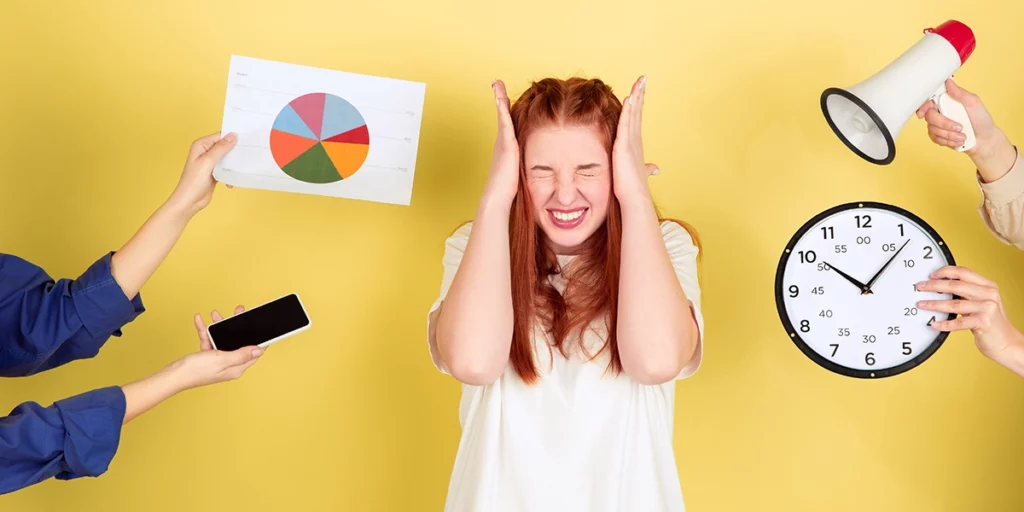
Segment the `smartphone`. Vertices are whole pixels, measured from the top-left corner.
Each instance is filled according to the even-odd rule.
[[[290,294],[209,325],[208,330],[211,343],[216,350],[231,351],[247,346],[264,347],[311,328],[311,321],[302,303],[297,294]]]

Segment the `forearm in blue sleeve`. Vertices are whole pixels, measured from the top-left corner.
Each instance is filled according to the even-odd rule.
[[[125,397],[120,387],[113,386],[96,390],[58,401],[48,408],[34,402],[27,402],[18,406],[7,416],[0,419],[0,494],[8,493],[53,478],[65,480],[89,476],[96,477],[106,472],[119,444],[125,409]]]
[[[30,375],[59,366],[71,361],[95,356],[110,336],[120,336],[122,327],[133,320],[145,310],[139,294],[130,301],[114,279],[110,267],[112,252],[97,261],[75,280],[66,279],[54,280],[41,268],[15,256],[0,255],[0,376],[21,376]]]

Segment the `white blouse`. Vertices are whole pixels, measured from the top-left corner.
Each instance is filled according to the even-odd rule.
[[[578,350],[566,359],[553,347],[549,350],[550,337],[537,328],[534,333],[534,348],[540,380],[530,387],[523,383],[510,365],[499,379],[486,386],[463,385],[459,414],[462,433],[450,480],[445,511],[456,512],[575,512],[656,512],[685,510],[673,449],[674,381],[659,385],[643,385],[623,374],[616,376],[606,372],[609,357],[606,351],[592,361],[585,361]],[[704,331],[696,262],[698,250],[688,232],[677,223],[665,221],[660,226],[675,272],[695,314],[700,334],[694,357],[676,378],[686,378],[697,371],[702,360]],[[435,316],[453,280],[468,241],[472,224],[465,224],[446,240],[440,293],[428,315],[428,346],[435,368],[448,374],[438,355],[435,333]],[[604,326],[596,323],[583,338],[591,355],[603,344]],[[562,293],[565,284],[560,275],[554,275],[551,283]],[[563,266],[573,257],[559,256]]]

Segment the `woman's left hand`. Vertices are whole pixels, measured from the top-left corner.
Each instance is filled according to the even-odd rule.
[[[643,145],[641,131],[643,106],[646,89],[646,75],[636,81],[623,104],[612,154],[613,180],[613,190],[620,203],[633,201],[639,199],[649,199],[650,195],[647,180],[649,176],[658,174],[658,169],[654,164],[644,164]]]

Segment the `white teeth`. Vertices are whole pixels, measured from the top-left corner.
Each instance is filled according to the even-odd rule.
[[[570,213],[556,212],[552,212],[553,216],[560,221],[566,222],[578,219],[584,212],[584,210],[578,210]]]

